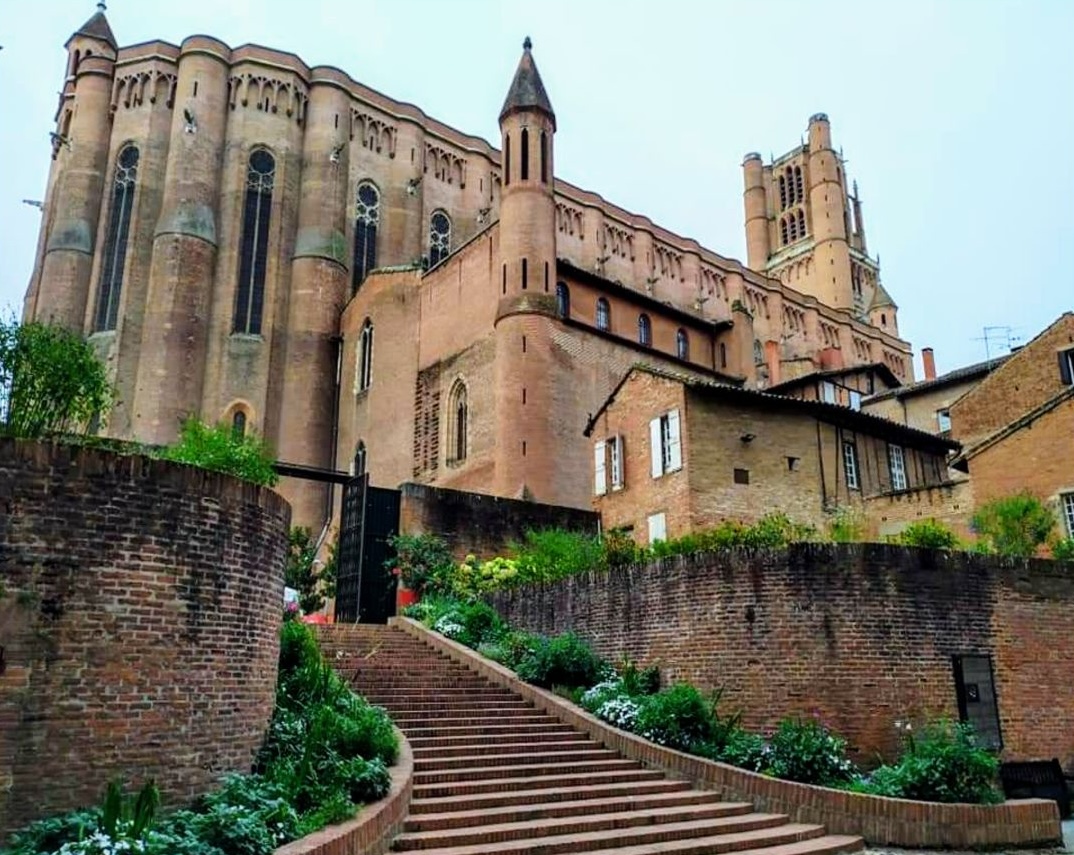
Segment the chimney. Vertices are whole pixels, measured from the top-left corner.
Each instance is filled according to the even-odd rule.
[[[922,349],[922,357],[925,380],[932,380],[936,379],[936,371],[933,348],[927,347]]]

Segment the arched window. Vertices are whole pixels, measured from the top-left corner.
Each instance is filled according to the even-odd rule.
[[[127,145],[120,152],[117,159],[113,184],[112,203],[102,261],[94,330],[99,331],[112,330],[116,327],[130,226],[139,158],[139,149],[132,145]]]
[[[269,232],[275,164],[274,158],[267,150],[257,149],[252,152],[248,162],[239,266],[239,277],[233,327],[235,333],[260,334],[261,329],[268,250]]]
[[[793,172],[792,168],[789,166],[784,170],[784,174],[787,186],[788,206],[794,204],[796,200],[794,187]]]
[[[603,296],[597,299],[596,310],[596,325],[598,330],[608,331],[610,327],[610,307],[608,302]]]
[[[352,276],[352,297],[372,269],[376,267],[376,242],[379,219],[379,207],[380,197],[377,189],[371,182],[365,181],[358,185],[356,196],[356,213],[354,239],[354,254]]]
[[[356,477],[362,476],[366,474],[366,458],[367,454],[364,442],[360,440],[357,444],[353,460],[353,470],[352,474]]]
[[[432,214],[430,222],[430,238],[429,261],[430,267],[434,267],[450,254],[451,240],[451,221],[443,211],[437,211]]]
[[[798,237],[797,221],[793,211],[788,217],[789,237],[791,242],[797,241]]]
[[[240,409],[235,411],[232,418],[232,437],[236,440],[241,440],[245,437],[247,422],[246,412]]]
[[[361,329],[358,350],[358,358],[356,392],[362,392],[370,387],[372,374],[373,340],[374,329],[370,319],[366,318]]]
[[[795,193],[797,202],[800,202],[804,200],[803,177],[801,168],[796,166],[794,169]]]
[[[754,360],[755,364],[762,364],[765,362],[764,351],[763,347],[760,341],[755,339],[753,346]]]
[[[806,235],[806,224],[804,212],[805,211],[799,210],[797,214],[798,230],[799,237],[803,239]]]
[[[788,227],[787,218],[785,217],[780,220],[780,228],[781,244],[785,245],[789,242],[788,235]]]
[[[542,183],[547,183],[548,179],[547,174],[547,135],[545,131],[541,131],[540,138],[540,179]]]
[[[529,137],[528,130],[524,128],[521,132],[520,139],[520,180],[528,180],[529,162]]]
[[[638,339],[639,343],[645,346],[651,346],[652,342],[652,335],[651,320],[647,314],[641,313],[638,319]]]
[[[780,209],[785,210],[788,205],[786,179],[781,174],[779,181]]]
[[[557,282],[556,289],[556,296],[557,314],[563,318],[570,318],[570,294],[568,286],[565,282]]]
[[[503,183],[505,187],[510,184],[511,158],[511,142],[510,135],[506,134],[504,142],[504,155],[503,159],[504,179]]]
[[[677,333],[676,339],[677,351],[677,355],[679,359],[685,360],[689,360],[689,338],[685,329],[680,328]]]
[[[467,390],[465,383],[460,380],[453,385],[449,400],[448,463],[465,461],[468,451],[468,413]]]

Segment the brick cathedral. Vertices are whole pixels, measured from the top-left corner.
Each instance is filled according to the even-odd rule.
[[[409,481],[579,507],[591,505],[591,444],[582,434],[588,420],[634,364],[645,363],[756,390],[822,370],[882,363],[902,382],[912,381],[911,346],[898,335],[896,307],[881,284],[877,260],[869,255],[856,187],[849,183],[824,113],[809,118],[807,140],[767,165],[753,152],[743,160],[747,264],[731,259],[555,177],[556,117],[527,40],[500,112],[499,149],[364,86],[333,66],[308,66],[296,55],[254,45],[233,48],[206,35],[119,47],[102,9],[70,37],[35,269],[25,299],[24,317],[51,321],[84,332],[108,365],[120,402],[101,429],[107,435],[156,443],[171,442],[187,413],[264,434],[284,462],[368,472],[372,483],[388,487]],[[298,523],[320,527],[328,506],[323,486],[284,481]]]

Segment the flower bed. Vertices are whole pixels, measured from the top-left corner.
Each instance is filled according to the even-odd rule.
[[[388,766],[398,761],[400,738],[386,713],[352,692],[322,658],[311,629],[296,621],[286,621],[282,630],[276,707],[252,774],[226,776],[220,789],[201,798],[187,808],[174,811],[154,822],[159,796],[151,781],[144,784],[136,800],[122,797],[118,784],[110,785],[103,806],[36,822],[14,835],[6,855],[106,855],[123,852],[168,855],[269,855],[279,846],[353,817],[361,805],[383,799],[394,786]],[[407,801],[404,782],[395,780],[396,795],[405,801],[400,810],[367,814],[359,828],[344,831],[358,838],[368,837],[363,828],[370,820],[374,829],[398,822]]]

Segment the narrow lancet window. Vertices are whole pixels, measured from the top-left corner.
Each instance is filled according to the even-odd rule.
[[[257,335],[261,333],[268,252],[275,160],[267,150],[257,149],[251,153],[248,164],[240,251],[239,274],[233,332]]]
[[[140,151],[134,145],[128,145],[121,150],[117,159],[113,184],[113,194],[106,241],[103,254],[94,329],[98,331],[114,330],[117,324],[119,306],[130,227]]]

